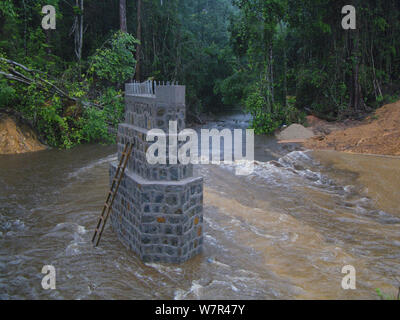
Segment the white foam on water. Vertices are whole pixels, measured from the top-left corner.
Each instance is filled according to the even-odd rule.
[[[72,232],[83,235],[84,234],[87,232],[86,228],[76,223],[70,222],[63,222],[65,223],[60,223],[56,225],[52,230],[51,228],[51,232],[63,231],[67,231]]]
[[[82,226],[78,225],[78,230],[76,231],[80,234],[86,234],[87,231],[84,226]]]
[[[179,274],[182,273],[182,269],[178,267],[167,266],[155,263],[145,263],[145,265],[154,269],[158,271],[159,273],[164,274],[174,272]]]
[[[95,161],[85,166],[80,168],[69,174],[68,173],[68,177],[69,179],[76,178],[84,174],[97,166],[101,165],[105,163],[109,163],[117,160],[117,155],[115,154],[113,154]]]
[[[344,191],[348,193],[351,193],[355,191],[355,187],[351,185],[348,185],[344,187]]]
[[[294,151],[287,154],[276,161],[271,161],[265,162],[244,160],[236,161],[231,164],[224,163],[219,166],[232,172],[239,167],[247,170],[253,166],[255,170],[245,178],[252,180],[255,178],[261,179],[270,185],[274,185],[278,187],[289,188],[297,186],[303,187],[306,186],[319,189],[329,193],[340,194],[354,194],[355,186],[350,185],[344,186],[339,186],[331,179],[319,171],[320,163],[314,160],[308,153],[308,151]]]
[[[251,180],[256,177],[262,179],[269,184],[280,186],[284,186],[288,184],[288,179],[292,179],[298,177],[302,177],[318,183],[326,183],[326,179],[318,172],[314,172],[308,169],[307,167],[315,165],[315,163],[304,151],[294,151],[282,157],[277,161],[264,162],[255,160],[243,160],[235,161],[232,163],[221,163],[219,166],[232,172],[247,172],[244,177]]]
[[[184,299],[191,294],[195,296],[195,298],[200,298],[200,296],[204,287],[201,285],[200,284],[198,280],[193,280],[192,283],[191,287],[186,291],[182,289],[180,289],[176,290],[174,296],[174,300],[182,300]]]
[[[227,269],[231,269],[231,266],[218,261],[214,258],[210,258],[209,257],[208,262],[220,267]]]
[[[67,247],[65,251],[66,256],[74,256],[82,254],[82,253],[81,249],[84,248],[87,243],[84,238],[83,238],[79,232],[74,232],[73,235],[73,239]]]
[[[230,230],[226,230],[228,229],[227,227],[223,227],[221,226],[217,223],[211,219],[205,216],[204,218],[203,216],[204,221],[207,223],[210,228],[216,231],[224,232],[225,234],[229,234],[231,233]]]
[[[78,255],[82,252],[79,250],[79,246],[78,244],[74,242],[67,246],[66,250],[65,251],[66,256],[73,256]]]
[[[138,272],[134,272],[135,277],[140,278],[138,279],[142,279],[145,277],[143,275]]]
[[[259,236],[267,239],[278,239],[278,237],[270,235],[267,234],[262,231],[258,228],[252,225],[249,225],[249,227],[250,231]]]

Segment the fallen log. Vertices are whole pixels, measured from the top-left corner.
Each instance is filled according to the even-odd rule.
[[[17,81],[23,83],[27,85],[32,85],[30,84],[35,83],[42,88],[46,88],[46,85],[50,87],[61,96],[69,100],[80,104],[84,107],[95,107],[99,109],[103,109],[105,105],[101,105],[91,102],[87,102],[77,98],[71,96],[66,92],[61,89],[49,81],[38,76],[37,79],[42,83],[39,83],[33,79],[29,78],[13,68],[14,67],[9,67],[9,73],[4,72],[0,70],[0,75],[4,75],[7,79]],[[32,73],[43,73],[42,71],[34,70],[12,60],[3,58],[0,57],[0,61],[3,61],[7,63],[20,68],[27,72]]]

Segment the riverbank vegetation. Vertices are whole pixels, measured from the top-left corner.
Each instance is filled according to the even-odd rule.
[[[109,142],[114,138],[108,129],[116,126],[123,116],[123,84],[132,79],[138,80],[176,81],[187,86],[187,102],[190,117],[196,120],[202,113],[215,112],[240,107],[253,115],[253,127],[257,133],[271,133],[284,124],[303,123],[308,113],[327,120],[358,118],[387,102],[395,100],[400,89],[400,4],[397,0],[377,1],[351,1],[356,8],[357,30],[344,30],[341,23],[344,16],[341,11],[348,1],[318,0],[139,0],[133,1],[119,0],[5,0],[0,3],[0,110],[19,115],[32,125],[47,144],[56,147],[68,148],[80,143]],[[41,12],[44,5],[53,5],[56,9],[56,30],[43,30],[41,23],[43,16]]]

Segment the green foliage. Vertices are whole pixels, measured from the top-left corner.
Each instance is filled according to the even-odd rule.
[[[108,11],[90,2],[85,2],[85,11],[81,10],[75,6],[75,1],[44,0],[26,1],[20,6],[14,6],[13,1],[7,0],[0,2],[0,58],[9,58],[27,67],[30,71],[0,59],[0,92],[0,109],[13,109],[33,124],[42,138],[52,147],[69,148],[80,143],[102,142],[106,143],[114,141],[109,132],[109,126],[117,126],[123,117],[124,108],[120,86],[134,75],[136,62],[134,58],[135,46],[138,42],[131,34],[112,31],[118,29],[107,23],[113,4],[109,0],[103,4],[108,7]],[[78,63],[74,59],[74,41],[70,33],[75,17],[83,14],[89,29],[84,32],[83,60]],[[47,4],[55,5],[57,13],[57,32],[43,30],[41,26],[42,7]],[[3,76],[11,73],[18,78],[27,80],[22,82]],[[107,14],[103,19],[99,18],[99,14]],[[58,89],[66,94],[61,94]],[[114,16],[118,16],[117,10]]]
[[[229,44],[229,22],[233,9],[230,0],[211,1],[207,0],[174,0],[164,1],[162,5],[159,0],[150,0],[143,3],[142,12],[142,28],[147,31],[142,32],[142,53],[141,68],[142,80],[149,78],[162,81],[169,80],[177,81],[186,86],[188,110],[197,112],[204,111],[216,112],[225,107],[222,94],[218,87],[218,83],[233,74],[233,54]],[[128,23],[128,27],[137,23],[136,16],[132,15]]]
[[[70,147],[79,143],[109,141],[107,126],[116,126],[123,116],[122,94],[119,90],[125,82],[134,77],[136,68],[135,50],[138,42],[131,34],[136,34],[137,18],[136,2],[128,2],[127,15],[129,33],[119,32],[119,9],[114,0],[97,1],[84,1],[84,10],[76,6],[75,0],[49,0],[25,1],[19,6],[14,5],[15,1],[6,0],[0,2],[0,47],[9,58],[39,72],[32,74],[19,68],[15,70],[36,81],[38,76],[56,86],[78,101],[74,102],[62,95],[56,96],[57,92],[48,83],[43,86],[36,83],[29,85],[1,78],[0,103],[13,108],[31,121],[48,144],[57,147]],[[172,0],[161,4],[159,0],[142,1],[141,80],[149,78],[164,81],[177,81],[187,86],[187,107],[195,111],[216,110],[224,107],[223,94],[219,87],[221,82],[233,74],[234,57],[229,45],[229,21],[233,8],[230,0],[211,1],[205,0],[188,1]],[[42,15],[41,10],[45,4],[55,5],[57,14],[57,31],[44,31],[41,26]],[[84,19],[83,47],[81,61],[76,61],[74,32],[80,28],[74,23],[81,15]]]
[[[289,125],[293,123],[305,123],[305,114],[299,111],[295,106],[295,97],[288,97],[288,105],[284,106],[279,103],[275,103],[271,109],[268,108],[266,97],[260,93],[259,87],[250,94],[249,95],[245,102],[246,109],[252,116],[251,128],[254,128],[256,134],[270,134],[279,128],[284,125]]]
[[[252,92],[254,93],[250,94],[246,101],[246,110],[251,113],[252,117],[251,127],[255,132],[257,134],[271,134],[282,125],[284,119],[280,119],[274,114],[265,110],[265,102],[264,97],[257,92]]]
[[[124,105],[121,91],[117,91],[113,88],[109,86],[99,98],[99,102],[103,107],[100,111],[98,108],[90,107],[85,109],[82,118],[80,118],[80,124],[81,130],[78,132],[82,142],[89,143],[111,143],[115,142],[115,138],[109,135],[109,126],[116,126],[123,120],[124,112]]]
[[[85,109],[83,118],[81,120],[82,130],[81,132],[82,140],[87,143],[92,142],[112,142],[112,140],[108,133],[107,116],[106,112],[92,107]]]
[[[0,71],[6,73],[10,72],[30,80],[30,84],[0,78],[0,108],[12,107],[35,125],[38,132],[51,147],[70,148],[81,143],[112,143],[114,139],[109,132],[109,127],[118,125],[123,118],[124,111],[123,96],[122,92],[113,86],[118,85],[118,80],[131,76],[135,66],[135,61],[133,57],[133,45],[137,41],[130,35],[117,32],[108,43],[111,47],[96,52],[93,59],[95,66],[99,68],[96,76],[92,77],[89,69],[87,74],[81,74],[81,66],[74,64],[69,67],[58,80],[43,68],[39,71],[35,71],[41,64],[40,59],[46,58],[46,53],[39,51],[38,55],[26,62],[25,66],[32,71],[28,71],[18,66],[0,59]],[[112,58],[121,55],[118,66],[111,65],[116,62]],[[55,91],[56,87],[67,93],[70,98]],[[3,53],[0,58],[7,58]]]
[[[17,18],[17,15],[13,4],[11,0],[2,0],[0,3],[0,12],[5,16],[11,18]]]
[[[5,79],[0,79],[0,109],[4,109],[11,106],[16,99],[16,92],[14,88],[9,85]]]
[[[248,72],[241,71],[237,71],[232,75],[222,80],[217,81],[215,88],[215,93],[222,95],[222,103],[227,106],[234,106],[243,103],[244,98],[247,97],[248,92],[249,88],[245,86],[246,83],[250,83],[251,79]]]
[[[239,11],[230,21],[231,45],[236,58],[235,73],[218,84],[225,103],[232,104],[241,100],[243,94],[246,105],[263,106],[251,108],[257,116],[256,122],[263,132],[270,131],[280,123],[280,116],[273,114],[281,108],[276,105],[287,106],[287,96],[296,96],[297,100],[294,108],[331,120],[345,118],[369,111],[371,107],[377,107],[390,101],[389,97],[395,96],[400,86],[400,62],[398,50],[400,41],[395,35],[400,31],[400,2],[393,0],[377,3],[373,1],[360,1],[356,2],[357,12],[357,31],[344,31],[341,26],[341,8],[348,3],[343,1],[323,0],[270,0],[266,1],[250,0],[234,0]],[[262,83],[262,97],[253,90],[248,90],[257,83]],[[244,73],[249,80],[243,81],[241,86],[236,80]],[[283,108],[285,113],[293,113],[292,108]]]
[[[108,121],[114,126],[118,125],[123,119],[124,115],[124,102],[123,95],[122,91],[117,91],[114,87],[110,87],[105,89],[103,95],[99,99],[100,104],[104,106],[104,110],[107,116]]]
[[[67,118],[60,115],[62,107],[61,102],[59,97],[54,96],[52,100],[46,103],[43,100],[41,105],[35,107],[36,115],[39,119],[37,122],[37,127],[39,131],[45,136],[47,141],[49,145],[54,146],[58,146],[62,148],[68,148],[72,146],[73,142],[70,137],[68,132],[69,126],[68,128]],[[36,96],[35,103],[37,103],[42,99]]]
[[[108,81],[110,83],[119,84],[123,83],[134,75],[136,61],[134,57],[135,48],[135,44],[139,43],[132,35],[125,33],[119,31],[113,35],[111,39],[105,43],[104,47],[97,49],[95,54],[90,58],[91,64],[89,68],[89,74],[95,74],[99,79]]]
[[[296,79],[296,90],[297,98],[296,107],[301,110],[312,110],[319,116],[325,116],[331,118],[337,117],[340,113],[344,113],[347,107],[347,103],[349,98],[346,84],[338,81],[333,82],[328,72],[317,68],[316,66],[309,64],[309,66],[301,69],[298,71]]]

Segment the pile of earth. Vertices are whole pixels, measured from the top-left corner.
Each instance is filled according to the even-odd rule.
[[[298,124],[293,124],[288,127],[283,129],[283,130],[276,134],[276,136],[280,143],[290,143],[303,142],[308,139],[314,137],[314,132],[310,129],[307,128],[302,125]]]
[[[0,112],[0,154],[15,154],[38,151],[46,149],[46,147],[39,140],[37,135],[31,127],[21,122],[14,117]]]
[[[378,109],[371,115],[362,121],[350,121],[331,123],[313,117],[309,117],[308,121],[315,135],[302,144],[308,149],[319,150],[333,150],[352,153],[357,153],[387,155],[400,156],[400,101],[386,105]]]

